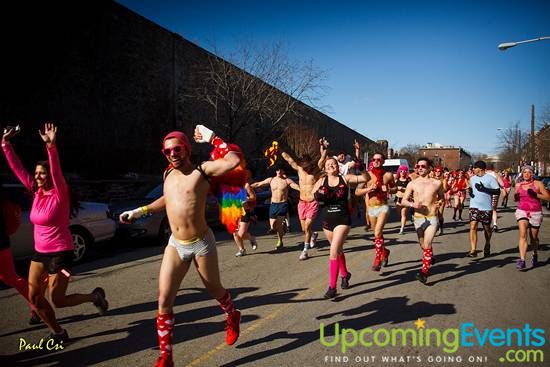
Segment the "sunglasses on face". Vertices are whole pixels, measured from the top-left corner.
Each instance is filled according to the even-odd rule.
[[[416,169],[425,168],[423,169],[427,168],[427,165],[421,164],[416,164],[415,167]]]
[[[173,153],[179,153],[182,151],[182,147],[178,145],[172,148],[165,148],[160,151],[164,154],[164,155],[169,156]]]
[[[382,162],[382,159],[380,158],[374,158],[373,157],[372,162]]]

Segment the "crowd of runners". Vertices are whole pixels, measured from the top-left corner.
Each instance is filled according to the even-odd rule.
[[[204,217],[207,194],[214,188],[224,192],[227,217],[222,213],[225,223],[232,231],[239,257],[247,255],[245,241],[249,241],[253,251],[259,248],[256,239],[250,231],[250,224],[255,219],[256,188],[270,186],[269,234],[276,235],[274,246],[275,252],[284,246],[284,235],[288,230],[289,190],[299,190],[298,215],[304,239],[298,260],[308,260],[308,250],[315,247],[318,236],[315,219],[320,216],[321,228],[329,245],[329,285],[324,297],[330,299],[336,296],[339,276],[341,290],[350,287],[351,273],[347,267],[344,245],[352,224],[352,215],[364,206],[367,229],[373,232],[373,257],[371,269],[377,272],[389,264],[390,251],[385,245],[384,228],[390,214],[390,201],[393,197],[400,222],[400,236],[406,232],[407,221],[411,221],[417,234],[422,265],[415,277],[422,283],[427,283],[430,267],[435,263],[432,242],[436,235],[444,235],[444,209],[452,207],[454,221],[469,222],[469,249],[465,256],[478,257],[477,228],[480,223],[484,232],[483,256],[491,256],[491,235],[498,227],[496,210],[501,197],[501,206],[507,208],[511,189],[514,184],[515,217],[519,227],[519,258],[516,264],[518,270],[525,270],[528,242],[533,250],[529,266],[534,267],[538,264],[538,234],[543,218],[541,200],[550,200],[550,194],[540,181],[536,180],[533,167],[524,165],[513,184],[508,171],[495,172],[492,165],[479,160],[466,170],[458,168],[452,171],[435,165],[428,158],[418,158],[411,173],[408,166],[400,166],[395,174],[384,170],[385,155],[379,152],[372,154],[370,162],[362,162],[360,144],[353,141],[354,158],[340,151],[329,155],[329,141],[323,137],[319,141],[319,160],[307,155],[293,158],[291,152],[281,151],[281,158],[299,175],[297,183],[288,177],[280,164],[273,167],[274,176],[253,183],[250,172],[245,169],[245,157],[238,146],[226,142],[205,126],[197,124],[193,136],[194,142],[212,144],[211,160],[196,164],[191,162],[191,143],[184,133],[177,131],[170,132],[161,140],[161,151],[168,163],[164,176],[164,195],[154,202],[120,214],[120,222],[127,223],[156,212],[166,211],[172,234],[167,244],[160,267],[158,307],[156,329],[160,352],[155,366],[173,366],[172,336],[175,323],[174,303],[180,284],[193,262],[207,291],[219,304],[226,317],[226,344],[233,345],[239,336],[241,312],[234,306],[231,294],[221,283],[215,237]],[[12,127],[4,128],[2,148],[10,167],[34,198],[30,218],[34,226],[35,253],[31,261],[28,281],[15,273],[9,245],[9,236],[13,230],[13,221],[7,210],[9,206],[0,192],[2,207],[0,218],[0,280],[17,289],[30,305],[32,323],[44,322],[52,332],[50,336],[57,344],[68,340],[68,333],[57,323],[53,307],[67,307],[89,302],[96,306],[102,316],[109,308],[104,288],[98,287],[88,294],[66,294],[71,273],[73,245],[68,227],[70,207],[69,191],[63,175],[56,146],[57,126],[47,122],[39,134],[46,147],[49,160],[36,163],[33,175],[27,172],[16,154],[11,142],[21,129]],[[464,203],[469,196],[468,218],[464,214]],[[50,302],[44,295],[48,288]]]

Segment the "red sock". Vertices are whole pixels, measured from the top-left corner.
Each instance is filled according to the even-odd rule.
[[[423,249],[422,266],[422,273],[427,274],[430,266],[431,264],[431,260],[433,255],[433,251],[432,248],[427,248],[429,249]]]
[[[233,301],[229,291],[226,291],[225,295],[221,298],[217,300],[219,302],[220,306],[224,312],[228,315],[232,314],[235,310]]]
[[[338,261],[337,259],[330,259],[329,262],[329,267],[330,275],[329,284],[331,288],[336,288],[336,286],[338,275],[339,266]]]
[[[172,358],[172,339],[173,331],[175,320],[173,313],[163,314],[158,313],[157,318],[157,334],[161,356],[164,358]]]
[[[338,259],[338,262],[340,275],[345,278],[348,274],[348,272],[346,264],[345,255],[344,254],[338,255],[337,261]]]
[[[384,243],[384,239],[383,236],[378,236],[380,237],[375,237],[374,242],[376,258],[378,259],[382,256],[382,252]]]

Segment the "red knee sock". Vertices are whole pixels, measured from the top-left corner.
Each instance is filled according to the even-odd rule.
[[[348,272],[346,264],[345,256],[344,254],[340,254],[337,259],[339,268],[340,275],[345,278],[348,274]]]
[[[427,248],[429,249],[423,249],[422,266],[422,273],[427,274],[431,264],[431,260],[433,255],[433,252],[432,248]]]
[[[161,356],[164,358],[172,358],[172,339],[173,331],[175,320],[173,313],[163,314],[158,313],[157,318],[157,334]]]
[[[336,286],[338,275],[339,268],[338,259],[330,259],[329,262],[329,267],[330,275],[329,284],[331,288],[336,288]]]
[[[220,306],[224,312],[228,315],[232,314],[235,310],[234,304],[231,296],[229,292],[230,291],[226,291],[225,295],[221,298],[217,300],[219,302]]]
[[[383,236],[378,236],[380,237],[375,237],[374,242],[376,258],[378,259],[382,256],[384,245],[384,240]]]

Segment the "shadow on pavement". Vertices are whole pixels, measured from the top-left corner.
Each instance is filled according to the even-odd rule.
[[[364,315],[356,318],[343,320],[337,322],[340,329],[347,328],[358,330],[389,322],[395,324],[435,315],[456,314],[456,307],[452,304],[433,304],[426,302],[419,302],[408,306],[409,298],[405,296],[379,299],[356,308],[339,313],[321,315],[318,320],[340,315],[344,317],[349,316]],[[300,348],[311,343],[318,343],[320,339],[320,330],[315,330],[297,333],[291,333],[287,331],[277,332],[262,338],[245,342],[236,347],[240,349],[284,339],[290,340],[287,344],[274,348],[264,350],[222,365],[222,367],[237,366],[247,363],[252,363],[261,359]],[[324,337],[335,337],[336,322],[324,327]]]

